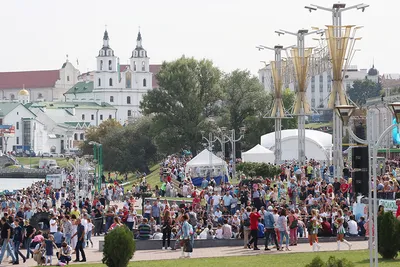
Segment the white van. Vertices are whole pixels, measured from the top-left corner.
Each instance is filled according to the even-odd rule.
[[[56,160],[50,159],[41,159],[39,162],[39,169],[51,168],[55,168],[53,167],[58,165],[57,164]]]

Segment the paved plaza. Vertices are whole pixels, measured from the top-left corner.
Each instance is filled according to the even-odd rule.
[[[262,254],[280,254],[289,253],[312,252],[312,247],[308,244],[300,244],[297,246],[291,247],[292,251],[277,251],[273,248],[272,251],[263,251],[264,246],[260,245],[260,251],[249,250],[242,247],[214,247],[197,249],[195,248],[191,258],[198,258],[219,257],[223,256],[227,257],[232,256],[248,256]],[[132,261],[155,260],[161,260],[176,259],[180,257],[180,251],[173,251],[163,250],[146,250],[136,251]],[[98,241],[103,239],[104,237],[93,237],[94,247],[85,248],[86,258],[89,263],[100,263],[102,258],[102,252],[99,252],[98,247]],[[322,247],[320,251],[335,251],[337,247],[336,242],[331,242],[329,243],[321,243]],[[353,243],[352,250],[360,250],[368,248],[368,241],[358,241]],[[19,266],[36,266],[35,262],[30,258],[25,264],[21,261]],[[0,266],[13,266],[12,264],[8,264],[6,258],[4,258],[3,262]],[[340,250],[347,250],[347,246],[342,245]],[[53,266],[57,263],[55,255],[53,258]],[[22,250],[23,254],[26,250]],[[76,257],[73,254],[73,259]],[[71,263],[72,266],[75,263]]]

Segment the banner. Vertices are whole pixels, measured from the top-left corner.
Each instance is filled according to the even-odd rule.
[[[397,208],[396,201],[394,200],[379,199],[379,205],[382,205],[384,208],[385,212],[390,211],[394,212],[395,214],[397,210]]]

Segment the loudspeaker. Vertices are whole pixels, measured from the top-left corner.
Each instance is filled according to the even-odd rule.
[[[353,190],[354,193],[359,194],[366,196],[368,195],[369,185],[369,169],[368,150],[368,146],[364,147],[354,147],[353,150],[352,162],[353,170],[352,180]]]

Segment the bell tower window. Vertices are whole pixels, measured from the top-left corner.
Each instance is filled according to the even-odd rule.
[[[133,64],[133,68],[135,72],[137,68],[136,67],[136,62],[134,60]]]
[[[108,63],[109,67],[108,66],[109,70],[112,70],[112,62],[110,59]]]
[[[146,62],[142,61],[142,71],[145,71],[145,63]]]
[[[146,87],[147,85],[147,83],[146,79],[143,79],[143,87]]]
[[[129,96],[127,96],[127,104],[131,104],[131,97]]]
[[[99,77],[98,82],[98,86],[101,86],[101,79]]]
[[[114,97],[112,96],[110,96],[110,102],[114,102]]]
[[[104,61],[100,60],[100,70],[102,70],[103,66],[103,62]]]
[[[113,86],[113,81],[111,77],[109,80],[109,86]]]

